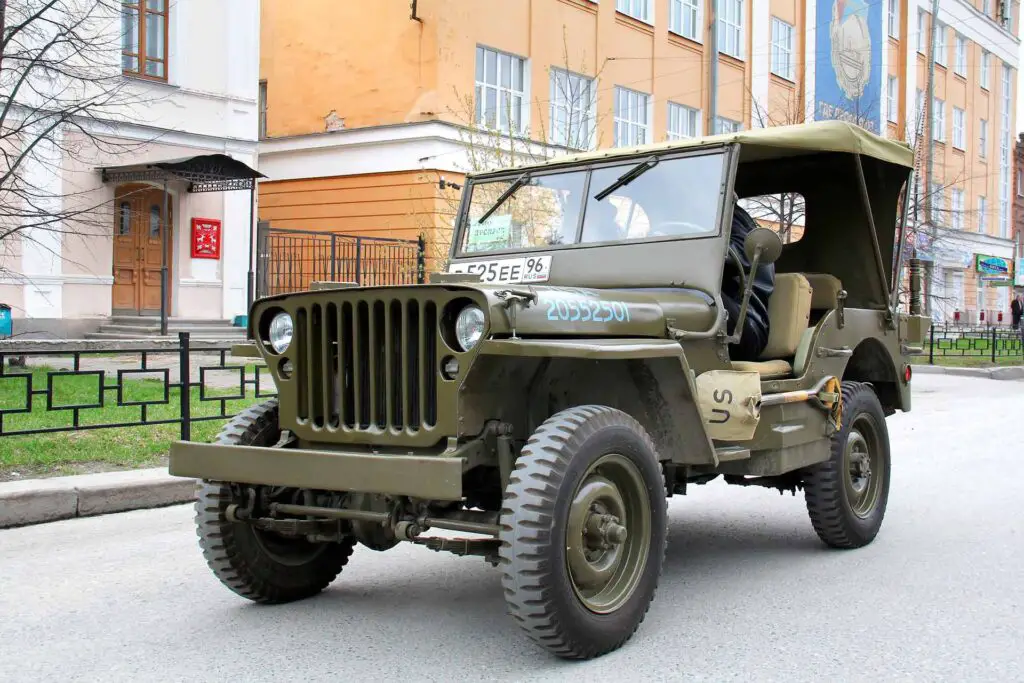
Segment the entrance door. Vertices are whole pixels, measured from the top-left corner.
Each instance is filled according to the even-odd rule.
[[[160,294],[163,235],[165,228],[163,220],[164,191],[145,185],[123,185],[115,192],[115,214],[113,268],[113,313],[124,315],[158,315],[161,307]],[[167,240],[167,253],[168,273],[171,273],[171,233]],[[167,201],[168,224],[173,225],[172,203]],[[170,306],[170,281],[165,296],[168,311]]]

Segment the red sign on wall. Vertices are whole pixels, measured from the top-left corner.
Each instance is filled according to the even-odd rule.
[[[193,217],[191,223],[191,258],[219,259],[221,250],[221,221],[217,219],[198,218]]]

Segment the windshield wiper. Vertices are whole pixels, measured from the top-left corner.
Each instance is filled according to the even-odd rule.
[[[517,178],[498,198],[494,204],[478,219],[478,223],[482,223],[495,211],[516,191],[529,181],[529,173],[524,173]]]
[[[601,201],[615,190],[623,186],[628,184],[647,171],[654,167],[659,161],[658,157],[653,156],[648,159],[638,164],[622,175],[610,185],[593,196],[597,201]]]

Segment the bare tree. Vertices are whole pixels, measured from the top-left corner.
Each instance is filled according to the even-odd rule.
[[[64,178],[68,168],[92,165],[99,159],[133,152],[151,142],[116,138],[116,123],[136,119],[142,104],[152,104],[153,99],[132,88],[122,72],[122,29],[133,20],[118,0],[0,0],[0,251],[0,274],[19,277],[10,267],[10,259],[29,242],[54,259],[66,259],[62,245],[71,236],[82,238],[111,233],[113,205],[109,201],[97,199],[91,188],[76,188]]]

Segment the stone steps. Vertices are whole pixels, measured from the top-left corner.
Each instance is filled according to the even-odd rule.
[[[134,316],[114,315],[95,332],[87,333],[84,338],[100,340],[128,340],[153,339],[176,340],[179,332],[188,332],[191,339],[215,340],[213,339],[240,340],[246,337],[246,328],[234,326],[230,320],[218,320],[187,318],[168,318],[167,335],[160,335],[160,318],[156,316]]]

